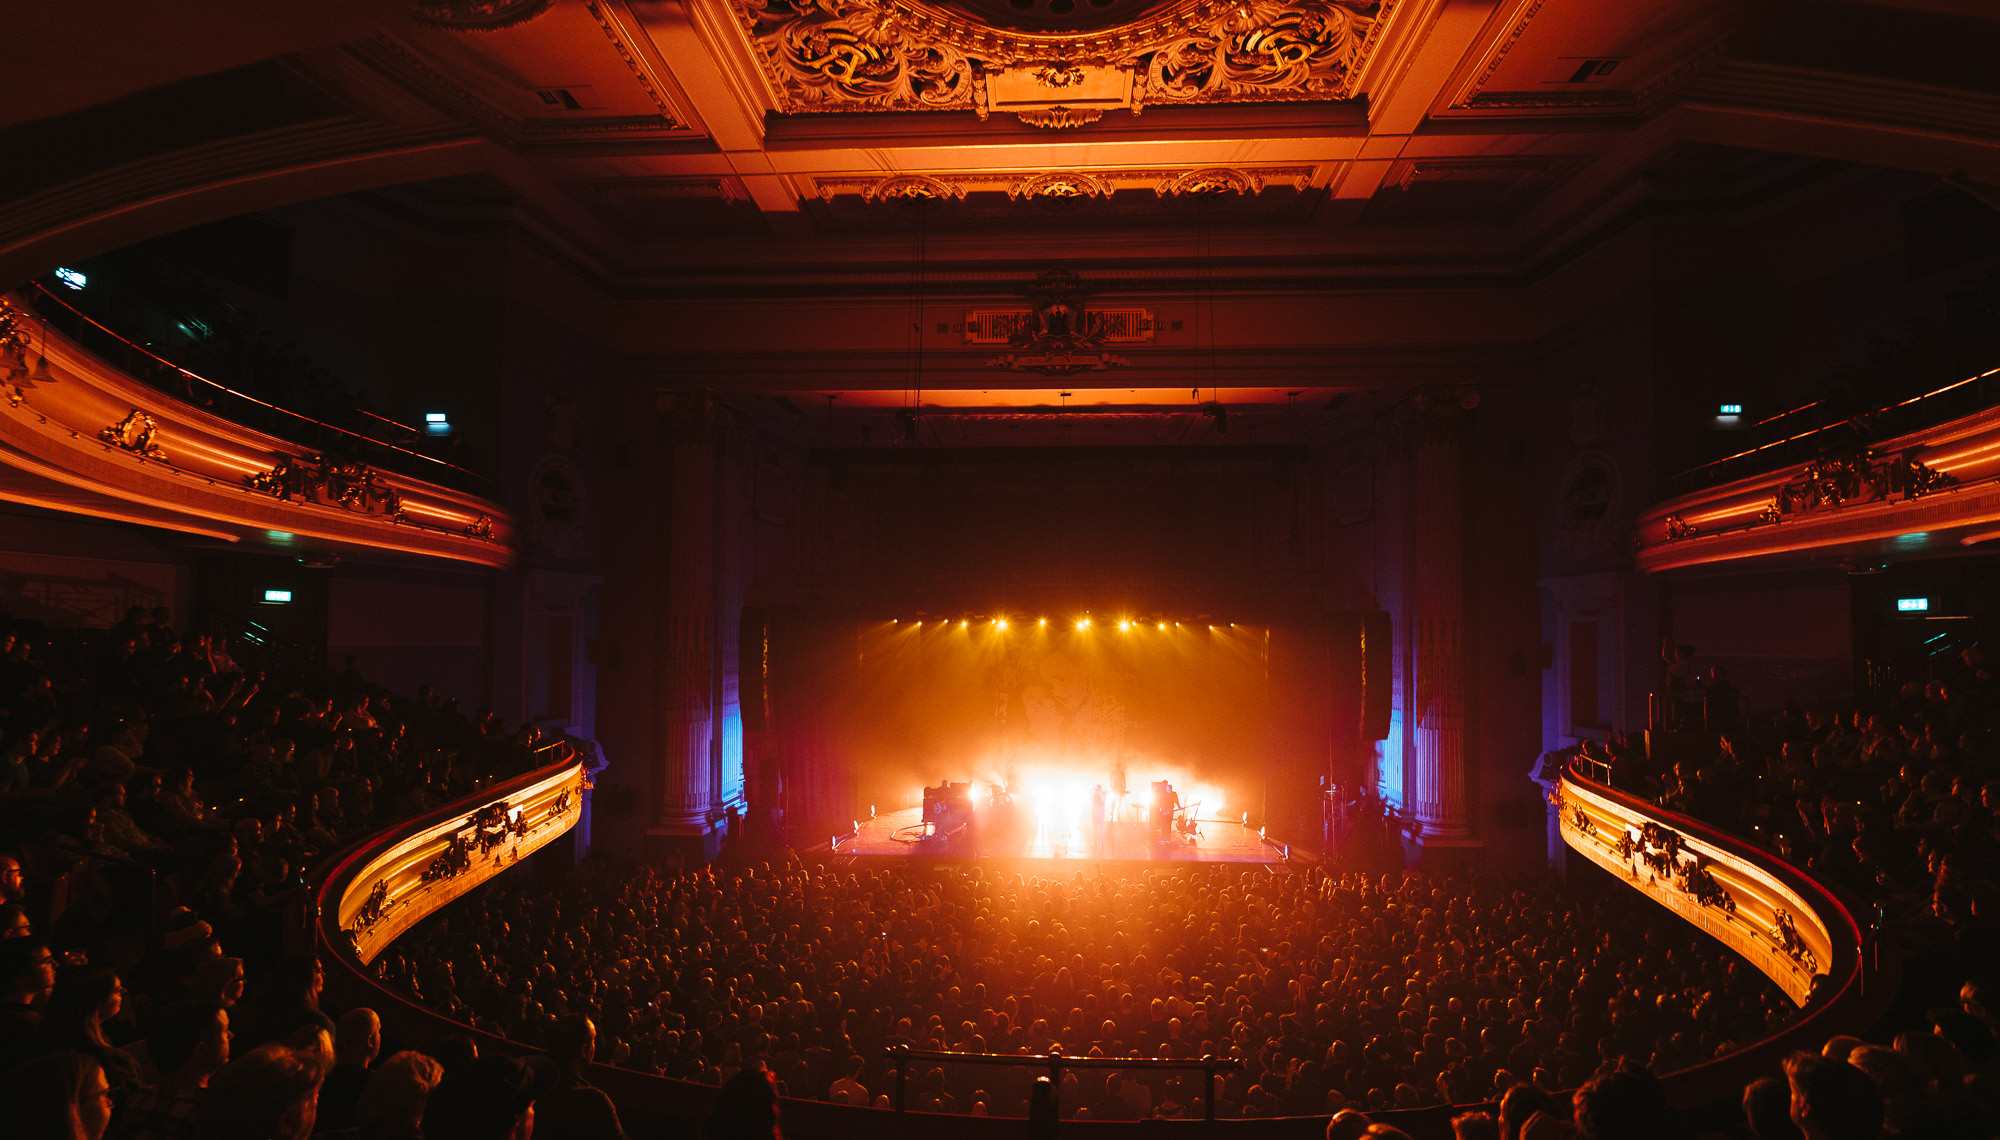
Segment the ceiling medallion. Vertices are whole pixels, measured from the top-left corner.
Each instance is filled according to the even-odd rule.
[[[417,0],[413,7],[413,16],[418,23],[461,31],[493,31],[524,23],[542,14],[550,6],[550,0]]]
[[[1173,0],[1124,25],[1079,33],[1031,33],[999,28],[921,0],[731,0],[787,112],[955,110],[1014,113],[1041,126],[1073,126],[1095,121],[1111,109],[1138,111],[1148,104],[1334,100],[1352,97],[1356,78],[1396,0],[1255,0],[1225,5],[1213,0]]]
[[[1031,310],[1021,318],[1007,343],[1018,351],[991,358],[987,366],[1016,371],[1030,371],[1051,377],[1130,366],[1128,359],[1099,351],[1106,337],[1101,321],[1094,327],[1084,307],[1085,289],[1080,280],[1068,270],[1054,270],[1038,274],[1029,293]]]

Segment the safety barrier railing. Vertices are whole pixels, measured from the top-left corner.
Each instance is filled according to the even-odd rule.
[[[983,1066],[1044,1069],[1051,1085],[1050,1112],[1058,1112],[1063,1071],[1080,1069],[1147,1070],[1200,1070],[1204,1075],[1204,1121],[1214,1122],[1216,1073],[1242,1071],[1242,1062],[1232,1059],[1207,1056],[1197,1059],[1066,1056],[1056,1049],[1046,1054],[1002,1054],[912,1050],[906,1045],[893,1045],[884,1051],[896,1069],[892,1107],[898,1113],[906,1112],[907,1068],[912,1061]]]

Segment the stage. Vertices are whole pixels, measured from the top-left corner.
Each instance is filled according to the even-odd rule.
[[[1097,847],[1084,829],[1066,833],[1025,820],[1008,827],[1008,821],[978,818],[971,824],[944,837],[913,838],[922,830],[922,807],[913,807],[860,821],[856,833],[834,844],[834,854],[859,857],[894,856],[1052,860],[1079,864],[1104,861],[1273,863],[1287,860],[1286,846],[1263,838],[1258,830],[1233,821],[1202,821],[1194,837],[1159,843],[1150,825],[1134,821],[1107,822],[1102,850]]]

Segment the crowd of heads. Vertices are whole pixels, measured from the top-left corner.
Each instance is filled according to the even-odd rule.
[[[1770,1033],[1796,1010],[1765,977],[1638,894],[1620,889],[1567,891],[1551,877],[1508,881],[1404,872],[1382,877],[1229,863],[1049,874],[909,862],[809,865],[796,858],[726,871],[593,867],[561,886],[493,882],[395,943],[375,965],[384,983],[452,1017],[518,1041],[548,1045],[561,1018],[587,1014],[600,1029],[597,1058],[615,1065],[715,1085],[746,1069],[766,1068],[790,1096],[887,1106],[896,1091],[887,1049],[1226,1060],[1238,1063],[1215,1082],[1218,1116],[1278,1116],[1484,1102],[1518,1083],[1570,1089],[1627,1056],[1665,1072],[1695,1064]],[[1198,1065],[1186,1072],[1073,1068],[1055,1091],[1063,1117],[1102,1120],[1199,1117],[1209,1109]],[[919,1064],[908,1069],[902,1097],[910,1109],[1026,1116],[1035,1070]]]
[[[337,1025],[318,1007],[324,970],[313,956],[285,956],[282,916],[303,889],[306,868],[362,835],[540,763],[535,732],[505,733],[490,716],[475,723],[429,693],[394,700],[349,670],[329,672],[238,641],[175,629],[166,609],[134,609],[110,630],[49,630],[33,624],[0,624],[0,988],[0,1105],[34,1137],[295,1137],[310,1134],[325,1106],[348,1128],[367,1115],[381,1136],[414,1135],[420,1093],[440,1080],[436,1063],[413,1054],[380,1068],[397,1076],[356,1080],[343,1067],[370,1069],[381,1033],[372,1013],[351,1010]]]
[[[1995,756],[1993,730],[2000,725],[2000,691],[1979,649],[1972,647],[1940,669],[1938,678],[1888,685],[1877,698],[1827,708],[1786,705],[1771,717],[1744,718],[1734,699],[1718,703],[1711,684],[1706,717],[1681,707],[1675,748],[1648,749],[1634,737],[1580,749],[1606,762],[1612,786],[1734,832],[1862,900],[1864,919],[1883,929],[1910,956],[1904,989],[1905,1019],[1953,1002],[1965,979],[1993,972],[2000,959],[2000,759]]]

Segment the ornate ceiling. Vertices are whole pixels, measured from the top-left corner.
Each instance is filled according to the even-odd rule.
[[[1323,299],[1424,291],[1434,308],[1465,291],[1533,285],[1649,209],[1747,201],[1830,160],[2000,183],[2000,95],[1984,62],[2000,51],[2000,12],[1968,0],[1618,0],[363,0],[311,9],[195,0],[106,22],[47,5],[0,12],[0,36],[38,49],[11,62],[0,136],[19,160],[0,176],[0,279],[21,281],[67,259],[226,216],[358,192],[432,229],[504,223],[657,328],[693,338],[709,332],[661,305],[824,301],[801,325],[854,337],[850,298],[900,305],[921,247],[933,296],[970,311],[1064,263],[1104,294],[1150,307],[1233,294],[1270,334],[1241,332],[1236,360],[1271,360],[1290,388],[1402,349],[1386,331],[1368,354],[1327,347]],[[826,368],[851,388],[880,364],[865,353]],[[884,311],[870,315],[894,358],[909,320]],[[1197,335],[1190,310],[1179,342],[1170,326],[1148,351],[1183,354]]]

